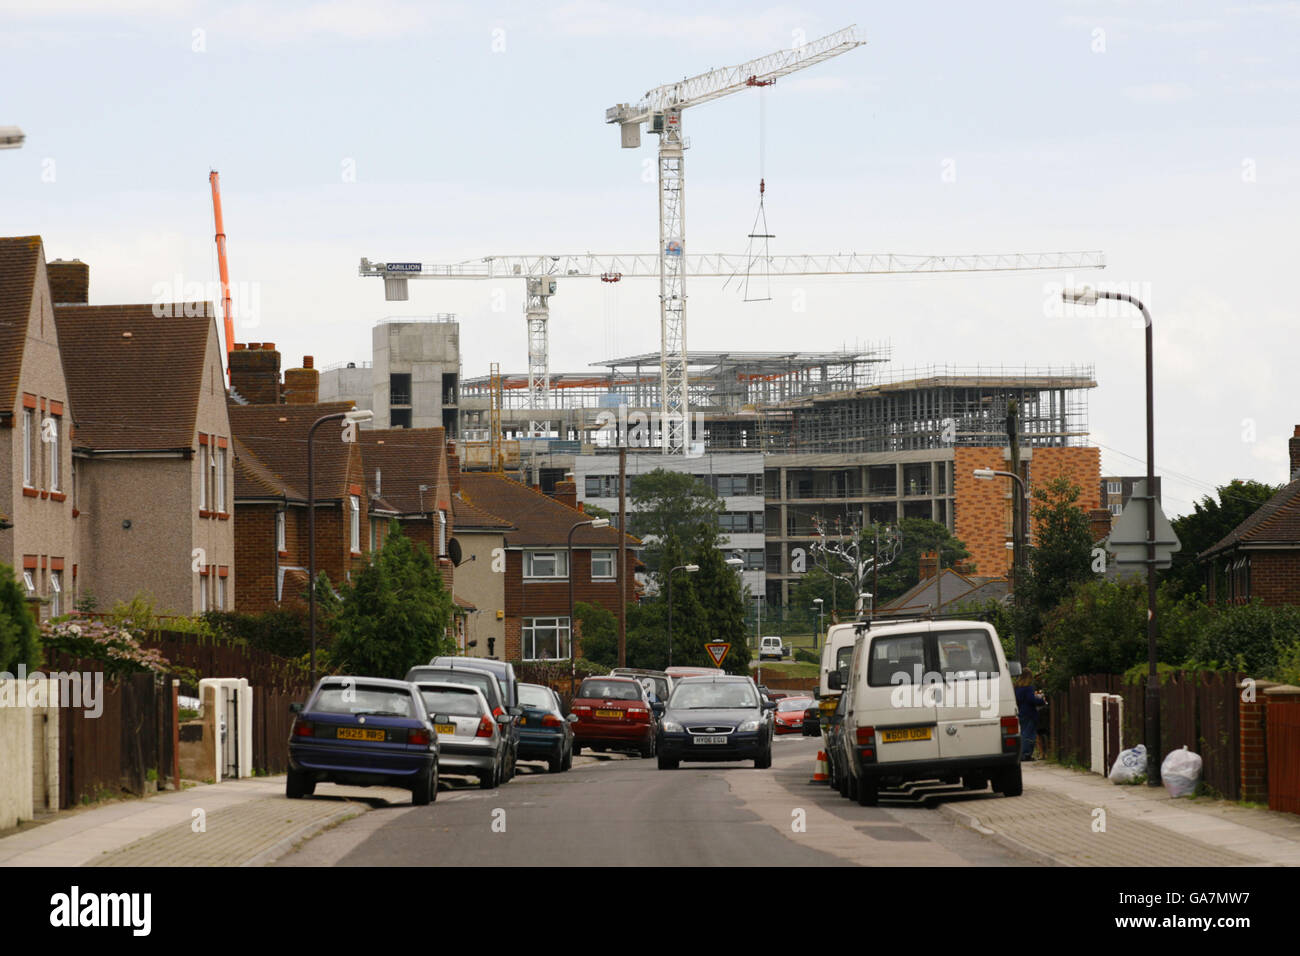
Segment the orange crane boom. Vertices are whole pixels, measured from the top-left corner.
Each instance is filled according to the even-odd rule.
[[[234,337],[234,330],[226,251],[226,238],[224,229],[219,187],[219,172],[212,170],[209,177],[212,192],[215,226],[215,240],[217,248],[219,271],[222,293],[225,343],[227,355],[227,373],[229,377],[229,356],[233,349]]]

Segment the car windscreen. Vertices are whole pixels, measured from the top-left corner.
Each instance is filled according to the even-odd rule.
[[[413,674],[410,679],[422,682],[433,682],[459,684],[475,687],[483,692],[490,705],[497,706],[502,698],[495,676],[482,672],[449,669],[423,668]]]
[[[342,684],[323,687],[309,708],[310,712],[319,713],[354,715],[407,717],[417,716],[417,708],[409,692],[403,689],[361,685],[350,685]]]
[[[579,689],[578,698],[598,698],[616,700],[641,700],[641,690],[637,684],[630,681],[596,680],[585,680]]]
[[[449,688],[429,689],[421,687],[421,693],[427,712],[431,715],[442,715],[476,717],[483,713],[479,698],[472,688],[454,689]]]
[[[813,702],[808,698],[788,698],[778,702],[778,710],[783,712],[790,711],[803,711]]]
[[[539,686],[520,685],[518,689],[520,705],[551,712],[555,706],[553,697],[547,688]]]
[[[704,682],[696,684],[684,683],[675,689],[670,702],[670,709],[726,709],[741,708],[754,709],[759,707],[758,697],[753,687],[746,682],[732,681],[728,682]]]
[[[921,683],[925,669],[925,634],[911,634],[877,637],[871,641],[869,653],[868,682],[869,686],[888,686],[892,684],[906,684]]]

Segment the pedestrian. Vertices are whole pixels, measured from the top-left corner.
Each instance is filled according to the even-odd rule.
[[[1050,749],[1050,718],[1049,699],[1040,692],[1041,701],[1037,707],[1037,734],[1040,753],[1042,758],[1048,758]]]
[[[1038,718],[1038,705],[1042,702],[1042,698],[1033,685],[1033,673],[1026,668],[1021,674],[1017,681],[1015,696],[1018,708],[1022,742],[1022,761],[1032,761],[1037,736]]]

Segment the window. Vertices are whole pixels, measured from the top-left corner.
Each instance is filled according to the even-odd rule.
[[[49,476],[49,491],[56,492],[60,490],[60,439],[61,417],[52,415],[49,420],[51,425],[48,442],[50,451]]]
[[[25,408],[23,415],[23,483],[25,487],[34,487],[34,480],[35,460],[33,454],[33,443],[35,439],[35,409]]]
[[[759,512],[724,512],[718,516],[719,531],[726,534],[763,532],[763,514]]]
[[[617,475],[588,475],[584,481],[584,498],[614,498],[619,496],[619,484]]]
[[[199,504],[200,510],[207,510],[207,502],[208,498],[207,493],[209,469],[208,452],[208,446],[205,444],[201,444],[199,453],[200,467],[200,499]]]
[[[214,464],[215,510],[219,512],[226,512],[225,494],[226,462],[226,449],[218,448],[215,453]]]
[[[565,617],[552,617],[548,618],[524,618],[522,632],[524,660],[556,660],[569,658],[569,619]]]
[[[26,591],[26,595],[29,599],[38,597],[31,570],[24,570],[23,575],[23,580]]]
[[[57,617],[62,615],[62,593],[61,572],[52,570],[50,578],[50,617]]]
[[[1112,495],[1117,495],[1122,494],[1122,481],[1107,481],[1107,494]]]
[[[1123,508],[1122,504],[1118,503],[1109,504],[1110,513],[1115,516],[1119,516],[1122,512]]]
[[[616,573],[615,562],[615,552],[611,550],[591,551],[591,578],[614,578]]]
[[[201,573],[199,580],[200,587],[199,594],[199,608],[200,612],[206,612],[208,609],[208,592],[209,582],[208,577],[205,573]]]
[[[353,553],[360,553],[360,500],[359,496],[354,495],[349,497],[350,507],[350,548]]]
[[[442,557],[447,555],[447,516],[445,511],[439,511],[438,542],[438,556]]]
[[[216,580],[216,610],[226,610],[227,578],[219,576]]]
[[[278,552],[283,552],[287,551],[286,529],[286,517],[285,512],[281,511],[276,513],[276,547]]]
[[[568,576],[567,551],[527,551],[524,555],[524,578],[551,578],[562,579]]]
[[[900,684],[920,683],[925,669],[925,637],[919,633],[892,637],[877,638],[871,645],[868,669],[868,684],[873,687]]]

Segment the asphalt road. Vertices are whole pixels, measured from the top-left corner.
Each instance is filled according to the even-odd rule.
[[[642,865],[667,866],[1022,865],[1029,862],[934,811],[936,800],[999,799],[988,795],[958,794],[946,789],[886,795],[880,807],[864,808],[842,798],[824,784],[809,784],[820,740],[791,736],[776,740],[772,770],[754,770],[751,764],[685,764],[673,771],[658,771],[656,761],[612,755],[586,758],[567,773],[548,775],[542,765],[521,765],[520,775],[498,790],[480,791],[474,782],[444,779],[437,800],[429,807],[414,807],[399,797],[392,803],[377,798],[375,809],[312,838],[274,865],[281,866],[430,866],[510,865],[579,866]]]

